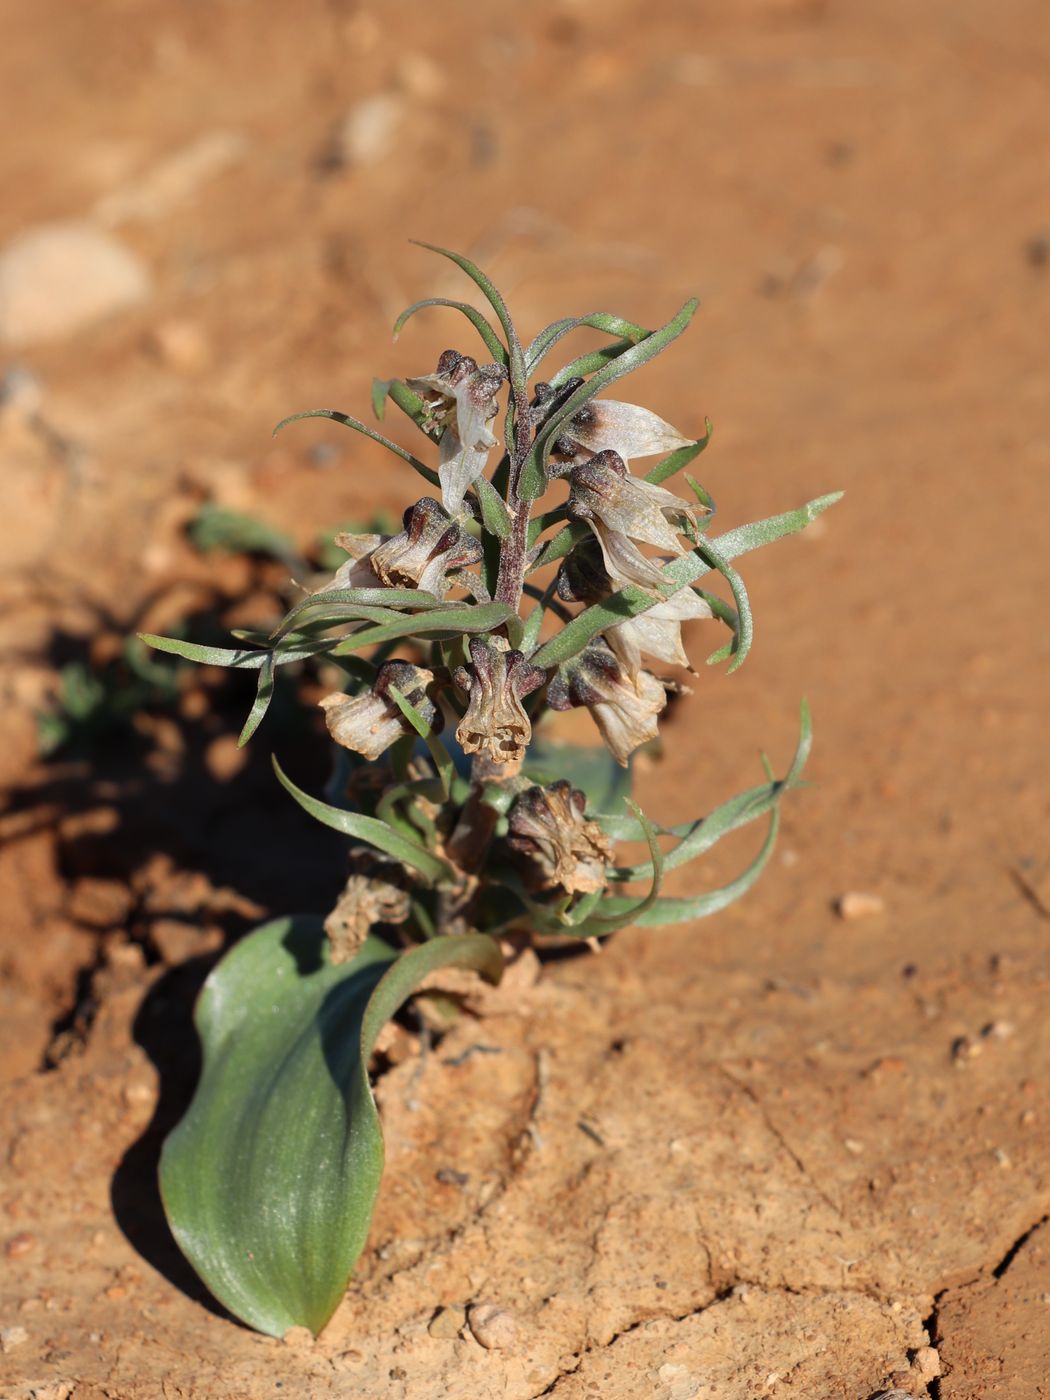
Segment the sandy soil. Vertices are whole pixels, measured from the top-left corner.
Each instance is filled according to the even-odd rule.
[[[271,1395],[589,1400],[863,1400],[885,1385],[951,1400],[1050,1394],[1050,1063],[1046,724],[1049,693],[1040,542],[1050,450],[1045,351],[1050,275],[1045,135],[1050,36],[1040,0],[742,0],[731,6],[538,0],[526,8],[305,1],[295,6],[5,0],[0,77],[11,122],[1,155],[0,243],[49,220],[90,220],[143,258],[154,288],[142,306],[63,339],[2,352],[43,386],[40,407],[0,409],[0,604],[6,653],[0,1019],[5,1155],[0,1197],[0,1394],[7,1400],[239,1400]],[[245,760],[232,750],[244,689],[208,677],[91,757],[37,758],[36,719],[68,660],[108,661],[132,627],[243,621],[273,609],[282,568],[197,555],[183,528],[204,499],[256,512],[307,546],[321,528],[411,500],[414,479],[321,425],[272,443],[271,423],[307,405],[366,411],[371,375],[423,371],[459,332],[434,312],[389,346],[392,316],[415,297],[465,289],[407,237],[458,246],[488,266],[529,333],[556,316],[604,307],[652,322],[696,291],[705,303],[693,337],[644,373],[646,401],[687,430],[717,425],[702,473],[729,524],[844,486],[848,498],[809,535],[754,558],[747,570],[759,623],[754,655],[737,676],[707,676],[667,730],[668,763],[644,770],[642,803],[672,821],[754,780],[759,746],[786,757],[804,691],[816,716],[815,785],[791,804],[776,865],[747,902],[694,929],[621,933],[600,957],[533,964],[426,1056],[410,1033],[379,1085],[390,1159],[370,1244],[342,1309],[319,1343],[259,1339],[210,1307],[165,1234],[153,1183],[158,1144],[193,1088],[192,996],[219,949],[264,913],[323,907],[340,882],[340,847],[291,810],[267,773],[271,742],[306,774],[324,771],[323,742],[288,709]],[[848,890],[880,896],[884,912],[845,921],[834,904]],[[711,879],[731,875],[752,849],[746,837],[712,862]]]

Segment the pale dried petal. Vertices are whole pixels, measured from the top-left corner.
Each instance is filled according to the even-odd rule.
[[[689,660],[682,643],[681,624],[685,619],[710,619],[713,615],[709,604],[689,588],[684,588],[667,599],[634,618],[606,629],[604,635],[630,677],[636,681],[641,669],[641,656],[645,655],[659,661],[689,668]]]
[[[406,890],[380,876],[357,873],[351,875],[336,905],[324,921],[324,929],[331,946],[331,961],[336,966],[352,960],[366,940],[373,925],[378,924],[396,925],[404,922],[410,912],[410,896]]]
[[[552,709],[563,710],[583,705],[589,708],[607,746],[621,765],[626,766],[629,754],[641,744],[657,735],[657,717],[666,706],[666,686],[649,672],[642,670],[632,679],[627,676],[613,652],[604,643],[598,642],[588,646],[576,657],[561,667],[548,686],[547,701]]]
[[[473,358],[446,350],[440,357],[436,373],[408,380],[408,385],[423,398],[431,424],[440,431],[440,453],[439,478],[441,482],[443,505],[452,513],[462,504],[467,489],[483,471],[489,451],[497,441],[488,424],[498,411],[497,395],[504,381],[504,371],[496,365],[479,368]]]
[[[601,521],[593,520],[587,522],[599,542],[607,571],[618,587],[630,584],[635,584],[644,588],[650,588],[663,582],[662,562],[646,557],[626,535],[607,527]]]
[[[483,473],[488,457],[488,449],[476,449],[465,447],[453,427],[448,426],[441,437],[438,474],[442,490],[442,505],[450,512],[456,511],[462,504],[467,490]]]
[[[633,686],[625,685],[607,698],[590,706],[591,713],[607,746],[620,764],[626,767],[629,755],[636,748],[658,736],[657,716],[666,707],[667,695],[663,684],[649,672],[641,671],[636,678]]]
[[[611,449],[626,461],[636,457],[667,454],[690,444],[691,440],[650,410],[633,404],[597,398],[584,406],[570,421],[563,434],[591,455]]]
[[[433,672],[404,661],[390,661],[380,667],[372,689],[354,696],[336,693],[324,697],[319,703],[323,710],[330,735],[336,743],[373,761],[402,736],[415,732],[389,692],[391,684],[418,709],[427,722],[440,728],[440,712],[426,692],[434,680]]]

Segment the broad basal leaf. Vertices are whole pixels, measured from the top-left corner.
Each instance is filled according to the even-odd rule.
[[[208,977],[197,1004],[196,1022],[203,1049],[203,1073],[189,1111],[165,1143],[159,1174],[164,1205],[177,1243],[215,1297],[236,1316],[261,1331],[278,1337],[294,1325],[320,1332],[342,1299],[351,1270],[366,1241],[383,1165],[382,1131],[367,1075],[367,1063],[378,1032],[429,972],[446,966],[472,967],[491,983],[498,982],[503,964],[497,943],[482,934],[438,938],[398,956],[383,942],[371,937],[352,963],[332,966],[320,919],[298,918],[273,921],[242,940]]]

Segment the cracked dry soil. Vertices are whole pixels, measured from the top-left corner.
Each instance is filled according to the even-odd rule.
[[[540,0],[523,11],[335,1],[268,7],[264,26],[244,4],[1,2],[0,74],[19,132],[3,149],[0,242],[52,218],[100,220],[149,266],[151,298],[78,336],[9,352],[42,386],[39,407],[0,406],[0,610],[5,630],[1,955],[0,1396],[8,1400],[256,1400],[263,1396],[475,1400],[864,1400],[884,1388],[947,1400],[1030,1400],[1050,1390],[1050,1060],[1045,649],[1046,305],[1050,290],[1042,152],[1049,40],[1040,2],[746,0],[729,8]],[[321,1341],[260,1339],[220,1314],[200,1291],[165,1232],[153,1183],[158,1145],[193,1089],[192,997],[219,950],[264,914],[327,906],[341,883],[341,849],[274,792],[266,750],[319,787],[327,759],[319,728],[286,708],[245,754],[233,748],[246,693],[207,672],[84,755],[36,756],[35,717],[70,659],[105,665],[133,627],[247,625],[273,615],[288,568],[193,551],[183,529],[203,500],[259,514],[307,548],[320,527],[403,508],[414,481],[321,426],[270,443],[270,423],[313,403],[362,409],[372,373],[416,373],[459,335],[434,312],[389,348],[389,323],[410,300],[464,287],[402,241],[410,233],[467,250],[503,285],[528,334],[556,316],[601,305],[646,322],[701,294],[696,332],[648,372],[638,394],[688,432],[717,425],[701,474],[730,526],[841,486],[848,496],[813,532],[748,562],[759,636],[746,668],[730,679],[704,672],[670,719],[662,760],[639,764],[640,801],[674,823],[755,780],[754,752],[789,753],[797,696],[810,695],[817,730],[810,786],[786,809],[779,856],[748,901],[697,927],[619,934],[599,957],[520,959],[506,983],[427,1050],[411,1017],[391,1033],[376,1068],[389,1163],[369,1244],[342,1307]],[[378,95],[395,133],[391,155],[370,159],[359,113],[336,159],[332,139],[364,98]],[[711,882],[732,877],[755,847],[747,833],[712,854]],[[884,910],[847,921],[834,908],[846,891],[878,894]]]

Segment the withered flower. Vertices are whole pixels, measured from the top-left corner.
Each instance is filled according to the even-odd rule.
[[[374,924],[398,925],[406,920],[410,912],[410,898],[407,888],[408,878],[404,867],[399,862],[387,859],[370,848],[356,846],[350,853],[353,870],[335,906],[324,921],[324,929],[330,943],[332,964],[339,965],[351,961],[365,942]]]
[[[394,687],[415,706],[427,723],[437,730],[441,727],[441,713],[428,691],[434,680],[433,672],[404,661],[395,660],[384,663],[379,669],[371,690],[352,696],[337,693],[326,696],[320,702],[329,732],[336,743],[371,760],[376,759],[400,737],[415,732],[390,694],[390,686]]]
[[[547,701],[553,710],[566,710],[580,705],[588,708],[607,746],[620,764],[626,767],[629,754],[640,745],[657,736],[657,715],[666,707],[667,687],[648,671],[641,670],[633,680],[626,674],[611,649],[600,641],[590,645],[561,667],[548,686]]]
[[[503,639],[472,637],[468,645],[472,665],[456,669],[453,678],[457,686],[468,695],[468,708],[456,731],[456,738],[466,754],[482,753],[495,763],[510,763],[520,760],[531,738],[531,724],[521,700],[544,684],[547,672],[528,663],[521,652],[509,649]]]
[[[599,825],[585,817],[586,796],[565,780],[560,780],[546,787],[533,786],[518,796],[510,813],[508,842],[513,849],[528,857],[528,873],[537,888],[548,890],[560,888],[569,894],[597,892],[606,884],[606,868],[612,856],[612,844]]]
[[[597,453],[612,449],[626,462],[638,457],[667,454],[690,444],[691,440],[650,410],[637,405],[610,400],[596,399],[586,404],[563,426],[554,445],[554,458],[580,463]]]
[[[606,628],[603,634],[632,681],[636,681],[642,670],[641,657],[645,655],[666,663],[689,668],[689,660],[682,643],[681,626],[684,620],[709,619],[713,616],[710,605],[688,585],[666,598],[661,598],[644,613]],[[618,586],[591,544],[585,543],[574,550],[560,567],[557,583],[558,596],[567,601],[591,603],[602,601],[616,591]]]
[[[498,411],[497,395],[506,379],[506,373],[502,366],[495,364],[479,367],[474,359],[447,349],[440,357],[435,373],[407,380],[408,386],[422,397],[429,421],[440,434],[440,459],[438,473],[442,488],[442,501],[448,511],[456,511],[462,503],[466,490],[484,469],[489,451],[497,440],[487,425]]]
[[[669,522],[683,518],[694,519],[700,509],[662,487],[631,476],[623,459],[616,451],[606,450],[573,467],[570,478],[569,514],[575,519],[600,524],[631,539],[681,554],[677,530]]]
[[[351,555],[322,591],[356,587],[418,588],[442,599],[454,583],[469,587],[479,581],[463,572],[482,558],[482,549],[478,541],[462,528],[461,520],[454,518],[434,498],[422,498],[404,512],[402,532],[394,536],[341,534],[336,536],[335,543]]]

